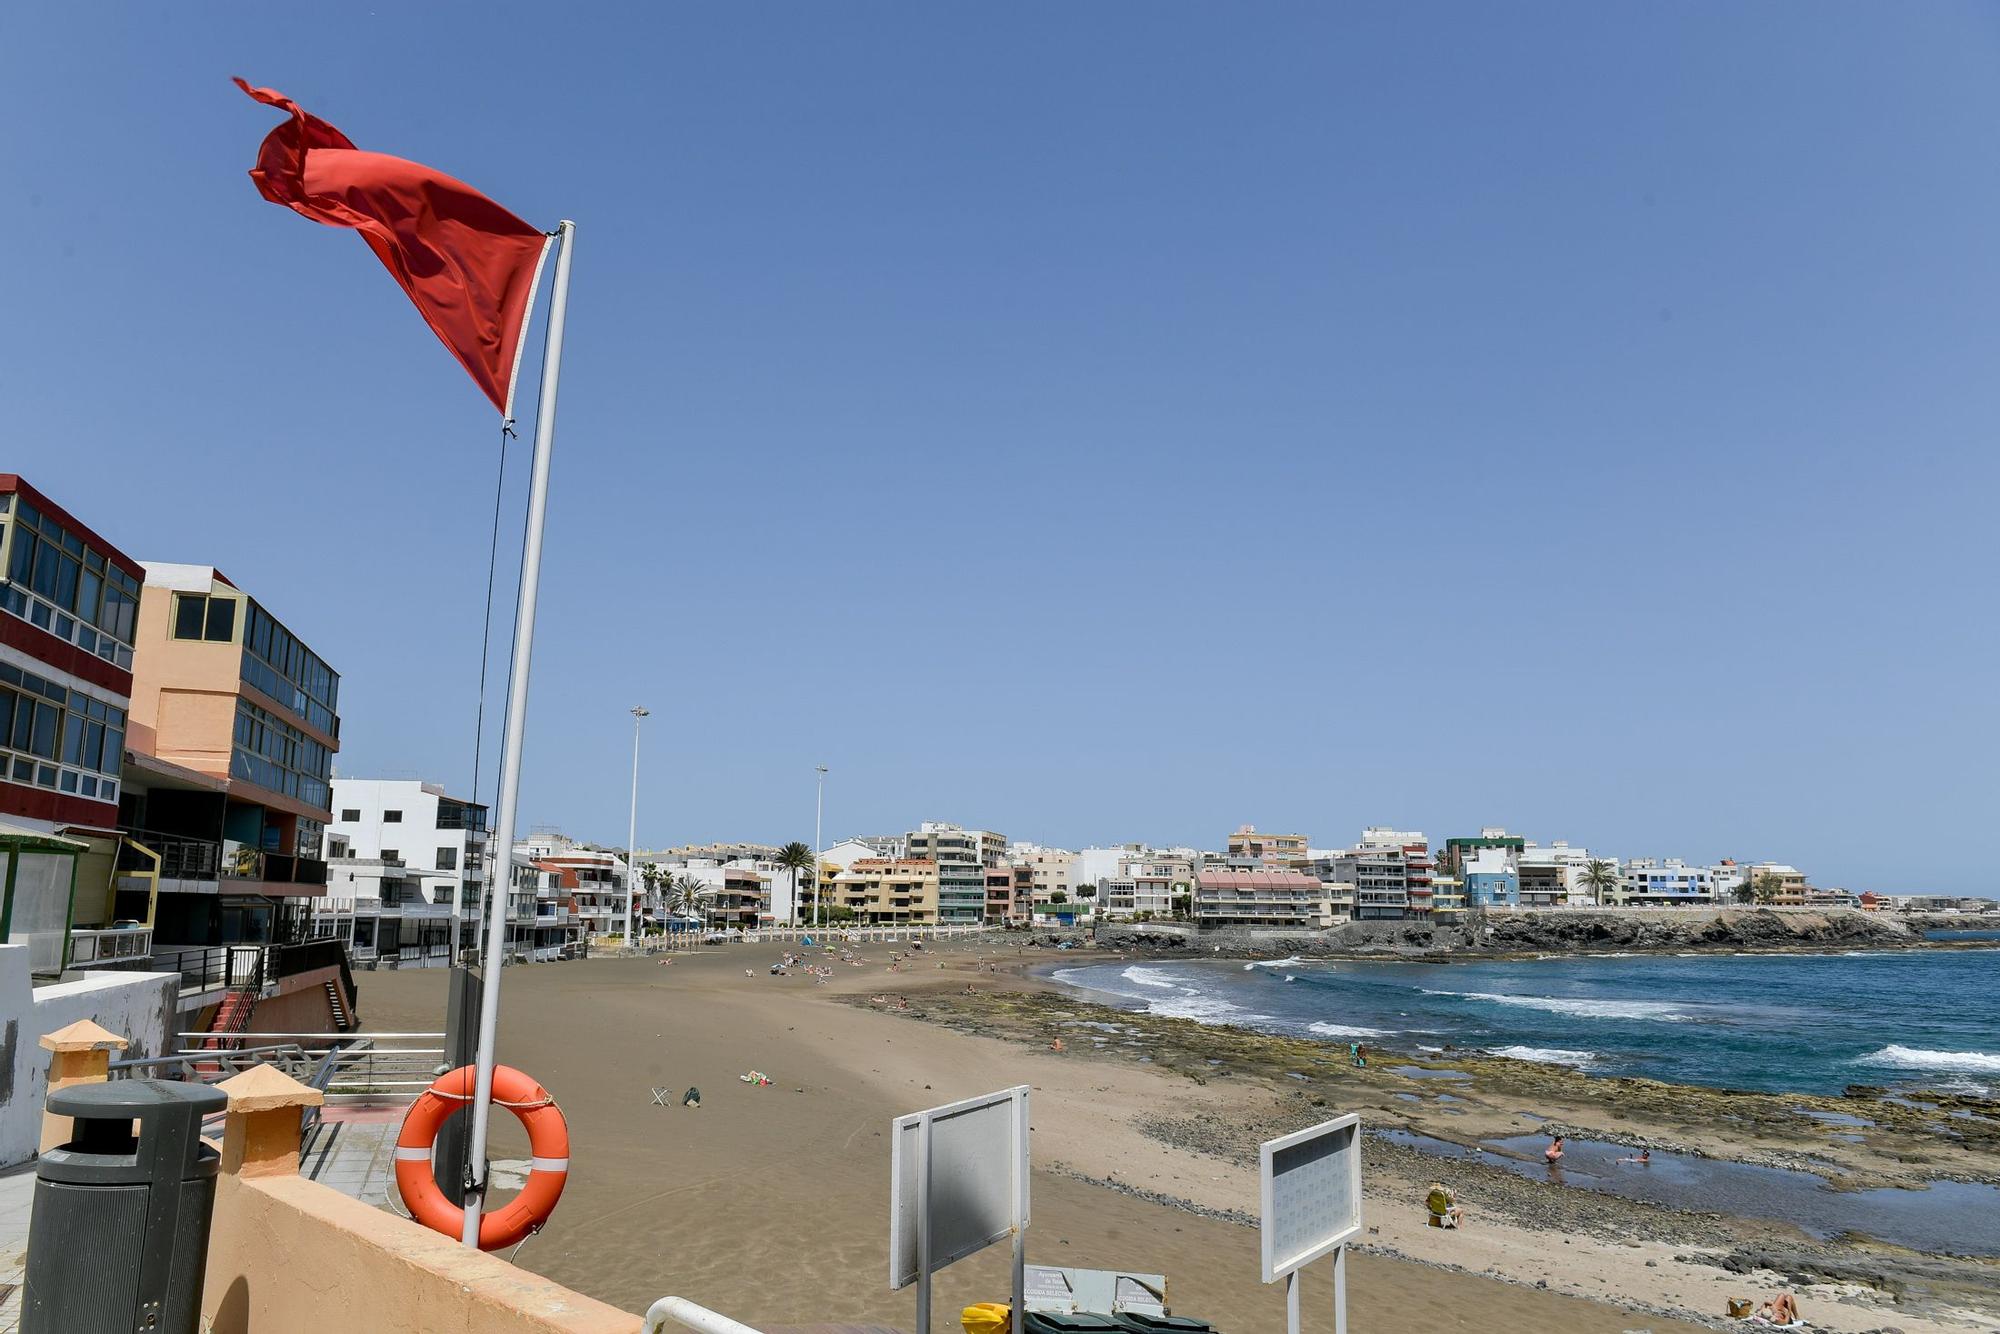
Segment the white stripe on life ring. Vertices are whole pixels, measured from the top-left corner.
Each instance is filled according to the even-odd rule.
[[[568,1157],[556,1158],[533,1157],[530,1161],[532,1171],[542,1171],[566,1174],[569,1166],[569,1161]]]
[[[416,1160],[429,1161],[432,1156],[433,1146],[403,1146],[396,1146],[395,1158],[399,1161],[412,1161]]]

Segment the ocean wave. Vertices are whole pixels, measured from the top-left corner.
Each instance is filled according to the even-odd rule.
[[[1160,989],[1177,989],[1181,985],[1162,969],[1146,967],[1142,965],[1132,965],[1123,970],[1121,977],[1138,985]]]
[[[1250,971],[1261,968],[1275,968],[1294,967],[1306,964],[1308,960],[1295,955],[1283,959],[1266,961],[1252,961],[1244,964],[1244,971]]]
[[[1666,1022],[1684,1022],[1690,1019],[1681,1002],[1616,1000],[1528,996],[1494,993],[1467,993],[1424,989],[1427,995],[1452,996],[1585,1018],[1630,1019]]]
[[[1247,1024],[1259,1021],[1268,1021],[1268,1016],[1247,1013],[1240,1007],[1222,998],[1203,994],[1183,987],[1181,995],[1149,1001],[1147,1007],[1148,1013],[1162,1017],[1187,1019],[1206,1024]]]
[[[1578,1067],[1588,1066],[1598,1060],[1594,1052],[1566,1049],[1540,1048],[1516,1045],[1490,1049],[1491,1055],[1532,1062]]]
[[[1870,1055],[1858,1058],[1855,1063],[1904,1069],[1991,1073],[2000,1074],[2000,1054],[1980,1052],[1955,1052],[1913,1048],[1892,1044]]]
[[[1389,1036],[1389,1031],[1361,1026],[1343,1025],[1326,1022],[1314,1022],[1308,1026],[1308,1031],[1320,1036],[1331,1037],[1351,1037],[1356,1038]]]

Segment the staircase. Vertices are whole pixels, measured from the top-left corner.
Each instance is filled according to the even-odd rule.
[[[341,988],[336,982],[329,980],[324,983],[330,1016],[335,1030],[344,1033],[350,1031],[353,1025],[353,1021],[341,992]]]
[[[241,1044],[233,1038],[247,1030],[258,996],[257,988],[237,987],[227,991],[210,1026],[209,1035],[203,1042],[203,1050],[229,1049]]]

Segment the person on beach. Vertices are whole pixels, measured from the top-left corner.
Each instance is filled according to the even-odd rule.
[[[1789,1291],[1782,1291],[1774,1299],[1765,1303],[1759,1308],[1758,1317],[1775,1326],[1788,1326],[1803,1323],[1796,1300]]]
[[[1558,1163],[1563,1156],[1564,1136],[1557,1134],[1545,1151],[1545,1160],[1552,1165]]]
[[[1464,1208],[1456,1202],[1454,1193],[1440,1182],[1433,1182],[1429,1189],[1426,1204],[1431,1217],[1440,1226],[1459,1227],[1464,1222]]]
[[[1621,1164],[1647,1165],[1650,1161],[1650,1150],[1642,1148],[1638,1155],[1621,1157],[1615,1161]]]

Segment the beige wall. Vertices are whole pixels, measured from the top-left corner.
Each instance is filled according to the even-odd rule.
[[[928,925],[937,923],[939,894],[938,868],[933,861],[913,859],[900,861],[857,859],[854,866],[836,877],[829,892],[829,901],[850,908],[866,920],[897,924]],[[907,910],[892,907],[892,899],[907,897],[911,903]]]
[[[134,680],[129,717],[128,745],[165,760],[216,776],[227,777],[242,656],[241,642],[215,643],[176,640],[171,637],[173,591],[155,586],[142,588],[134,655]],[[237,634],[240,640],[248,602],[237,610]]]
[[[636,1334],[641,1320],[488,1255],[469,1250],[436,1232],[295,1175],[244,1177],[224,1173],[219,1179],[202,1307],[214,1334],[284,1334],[304,1330],[364,1330],[374,1334]]]

